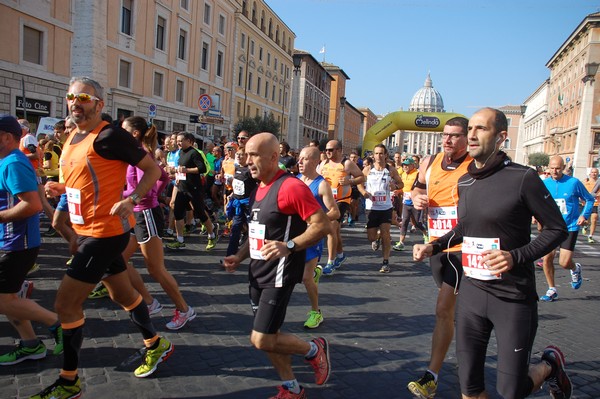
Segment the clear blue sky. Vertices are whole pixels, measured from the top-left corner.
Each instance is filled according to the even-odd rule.
[[[326,47],[325,60],[342,68],[350,78],[346,88],[346,97],[354,107],[368,107],[378,115],[408,108],[413,95],[423,84],[429,71],[435,88],[441,93],[446,111],[462,113],[468,117],[482,106],[520,105],[549,75],[546,64],[586,15],[600,11],[600,2],[586,0],[276,0],[266,0],[268,4],[296,35],[295,48],[310,52],[320,62],[324,58],[319,49]]]

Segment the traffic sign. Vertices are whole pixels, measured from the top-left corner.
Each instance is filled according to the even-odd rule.
[[[190,115],[189,120],[190,123],[198,123],[199,116],[197,115]]]
[[[154,112],[155,113],[157,109],[157,106],[154,104],[150,104],[149,107],[149,112],[153,113],[151,112]]]
[[[156,111],[149,111],[149,118],[153,118],[156,117]]]
[[[212,101],[211,97],[207,94],[203,94],[199,96],[198,101],[198,108],[202,111],[208,111],[212,105]]]
[[[569,162],[571,160],[570,157],[566,157],[566,162]]]

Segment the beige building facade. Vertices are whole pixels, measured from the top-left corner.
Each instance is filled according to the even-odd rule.
[[[570,164],[576,156],[576,148],[579,142],[589,143],[579,154],[582,159],[576,160],[589,167],[598,163],[598,150],[600,146],[600,105],[596,99],[599,98],[598,84],[588,83],[590,92],[591,102],[589,109],[583,109],[586,84],[581,80],[586,76],[585,64],[600,61],[600,13],[595,13],[587,16],[573,32],[550,59],[546,65],[550,70],[550,76],[547,101],[548,111],[547,130],[544,139],[544,152],[550,155],[561,155],[564,159],[568,158]]]

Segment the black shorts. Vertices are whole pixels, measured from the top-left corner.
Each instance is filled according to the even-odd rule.
[[[204,223],[208,218],[206,214],[206,207],[204,201],[203,189],[200,188],[193,192],[185,192],[178,190],[175,198],[174,209],[174,216],[175,220],[181,220],[185,218],[186,210],[190,210],[190,203],[192,204],[195,217],[200,219]]]
[[[345,215],[349,210],[350,206],[349,203],[345,202],[337,202],[338,207],[340,212],[340,217],[337,221],[341,224],[343,220]]]
[[[560,245],[560,249],[565,249],[570,251],[574,251],[579,231],[570,231],[568,232],[568,236]]]
[[[17,293],[21,288],[23,282],[28,272],[34,264],[39,252],[39,247],[18,251],[0,251],[0,294],[10,294]]]
[[[593,214],[596,213],[597,215],[598,211],[598,206],[593,206],[592,209],[591,213]]]
[[[475,285],[466,277],[457,300],[456,326],[456,348],[460,386],[463,395],[476,396],[485,390],[484,374],[486,353],[492,329],[496,338],[498,351],[497,356],[497,389],[501,397],[510,398],[523,398],[529,395],[533,384],[528,375],[529,361],[538,324],[537,299],[522,301],[500,299]]]
[[[454,252],[441,252],[430,257],[430,264],[432,275],[437,286],[441,288],[443,282],[457,290],[458,291],[463,273],[461,251],[456,251]]]
[[[289,301],[295,285],[291,285],[280,288],[259,288],[250,286],[249,289],[250,300],[254,316],[253,330],[265,334],[274,334],[279,331],[284,321]]]
[[[375,228],[380,226],[383,224],[391,224],[392,214],[393,209],[391,208],[387,210],[369,210],[366,212],[367,218],[367,228]]]
[[[352,186],[351,191],[351,199],[354,200],[361,198],[361,196],[362,196],[360,192],[356,186]]]
[[[78,249],[70,265],[67,269],[66,274],[72,278],[84,282],[94,284],[98,283],[106,274],[113,275],[120,273],[126,270],[126,265],[122,255],[130,240],[130,233],[128,232],[117,236],[105,238],[95,238],[82,236],[78,237]]]
[[[137,243],[142,244],[148,242],[153,237],[162,238],[162,234],[164,229],[164,216],[161,206],[156,206],[158,207],[137,212],[134,212],[136,223],[134,227]]]

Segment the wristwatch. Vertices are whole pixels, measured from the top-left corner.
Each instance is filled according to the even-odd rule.
[[[137,205],[139,204],[141,199],[139,195],[139,194],[134,193],[128,197],[135,205]]]
[[[292,240],[288,240],[286,244],[287,249],[291,252],[294,252],[296,247],[296,243]]]

